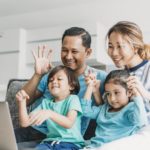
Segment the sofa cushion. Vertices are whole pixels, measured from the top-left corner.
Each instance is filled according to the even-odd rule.
[[[11,116],[14,129],[18,127],[19,127],[19,122],[18,111],[18,107],[17,105],[15,96],[18,91],[26,84],[28,80],[16,79],[13,79],[9,80],[7,88],[6,97],[6,102],[7,100],[9,105],[10,111]]]

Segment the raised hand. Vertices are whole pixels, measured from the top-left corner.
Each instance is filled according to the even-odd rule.
[[[143,97],[144,95],[146,90],[145,89],[143,86],[143,85],[140,81],[136,76],[131,76],[127,79],[127,83],[129,90],[133,91],[134,95],[137,95],[138,93],[139,92]]]
[[[84,75],[85,77],[85,81],[87,85],[88,86],[92,86],[93,87],[93,91],[92,89],[93,93],[97,91],[99,91],[100,85],[100,80],[97,80],[96,78],[96,74],[94,72],[90,71],[89,72],[88,74]]]
[[[27,93],[23,90],[21,90],[17,92],[16,96],[16,100],[19,102],[26,101],[28,98],[29,100],[29,97]]]
[[[85,77],[85,81],[87,85],[87,89],[84,96],[85,99],[91,99],[92,94],[93,94],[96,105],[99,105],[103,103],[103,101],[99,90],[100,86],[100,80],[97,80],[96,78],[96,74],[94,72],[90,71],[89,70],[88,74],[84,75]]]
[[[52,51],[51,49],[47,49],[45,45],[41,46],[38,46],[38,54],[35,53],[35,51],[32,51],[34,57],[35,63],[35,73],[39,75],[42,75],[48,72],[52,67],[51,61]]]

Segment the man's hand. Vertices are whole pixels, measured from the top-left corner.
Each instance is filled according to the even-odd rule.
[[[38,54],[35,53],[35,51],[32,51],[34,57],[35,63],[35,73],[39,75],[42,75],[48,72],[52,67],[51,61],[52,51],[51,49],[48,50],[45,45],[43,46],[38,46]]]

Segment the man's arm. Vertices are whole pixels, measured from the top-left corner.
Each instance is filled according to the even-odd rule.
[[[44,74],[45,74],[49,71],[52,66],[50,62],[50,58],[51,56],[52,50],[47,50],[45,46],[38,46],[38,54],[35,53],[35,51],[32,51],[34,57],[35,63],[35,72],[31,79],[28,82],[22,89],[28,94],[30,98],[27,101],[27,105],[31,103],[34,100],[40,97],[43,93],[38,90],[37,89],[39,83]]]
[[[25,85],[22,89],[22,90],[26,91],[26,94],[27,92],[30,98],[27,100],[27,105],[28,105],[34,101],[36,99],[42,96],[42,93],[41,92],[37,90],[38,85],[42,77],[42,76],[35,73],[32,77]]]

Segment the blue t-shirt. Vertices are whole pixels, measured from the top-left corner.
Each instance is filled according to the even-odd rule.
[[[97,147],[101,146],[105,143],[110,142],[114,140],[119,139],[123,137],[128,136],[134,133],[142,127],[147,124],[147,119],[143,101],[141,97],[134,97],[128,104],[119,111],[117,112],[109,112],[110,105],[107,103],[104,104],[99,106],[94,106],[90,108],[91,104],[91,102],[87,100],[84,100],[82,103],[82,107],[84,115],[93,119],[96,119],[97,125],[95,133],[95,138],[94,136],[91,140],[91,145],[87,146],[90,147]]]
[[[45,75],[44,75],[40,82],[38,86],[38,90],[43,93],[43,95],[39,100],[38,99],[34,105],[34,108],[41,103],[41,102],[43,98],[47,98],[49,99],[53,98],[49,91],[47,84],[48,80],[48,74],[47,74]],[[93,68],[89,66],[87,66],[85,72],[85,74],[89,72],[93,72],[95,73],[98,80],[101,80],[101,84],[100,89],[101,94],[103,94],[104,90],[104,86],[103,86],[106,76],[107,75],[105,71],[100,70]],[[84,76],[83,74],[78,77],[78,78],[80,86],[80,90],[78,94],[80,101],[83,101],[83,99],[82,99],[85,93],[87,87],[85,81]],[[81,125],[81,132],[83,136],[88,126],[90,119],[87,117],[83,116],[82,118]],[[43,133],[44,133],[48,132],[45,130],[45,126],[44,124],[38,127],[33,127],[35,128]],[[92,95],[92,100],[91,100],[94,106],[94,99]]]

